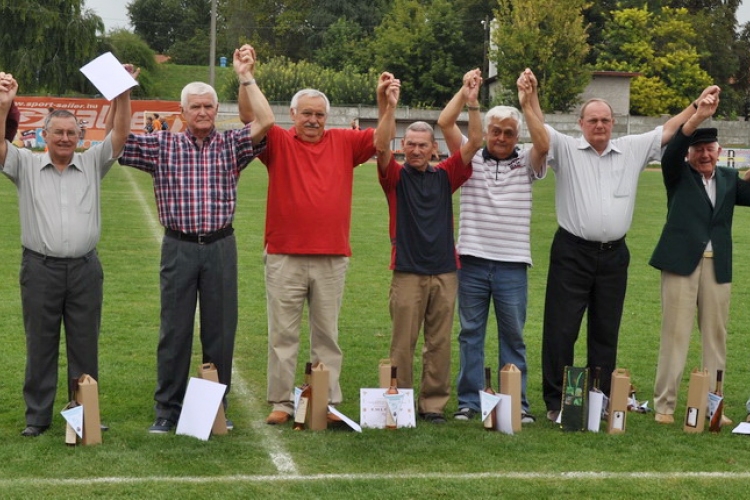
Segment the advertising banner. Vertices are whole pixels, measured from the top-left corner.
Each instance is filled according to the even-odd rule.
[[[31,148],[43,148],[45,144],[41,133],[45,118],[53,109],[64,109],[73,113],[78,120],[82,130],[79,147],[86,148],[103,140],[105,135],[106,120],[111,110],[111,102],[104,99],[42,97],[28,97],[18,96],[15,100],[21,115],[18,132],[14,141],[15,145]],[[159,113],[160,120],[166,120],[172,132],[184,131],[185,125],[180,113],[180,103],[176,101],[148,100],[133,100],[132,105],[131,129],[132,133],[145,133],[146,117]]]

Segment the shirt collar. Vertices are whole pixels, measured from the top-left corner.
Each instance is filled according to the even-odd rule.
[[[214,126],[209,134],[203,139],[206,144],[211,143],[213,139],[218,133],[215,126]],[[197,138],[189,129],[186,129],[185,132],[186,135],[190,140],[193,144],[196,144]]]
[[[482,156],[485,161],[489,160],[493,160],[497,162],[507,160],[518,157],[519,148],[515,146],[513,153],[508,157],[503,159],[495,157],[491,154],[486,146],[482,149]]]
[[[582,136],[580,136],[577,146],[579,150],[591,149],[593,151],[598,154],[591,144]],[[621,153],[621,150],[610,140],[607,146],[603,152],[598,156],[604,156],[611,151],[613,151],[617,153]]]
[[[45,152],[39,165],[39,171],[43,170],[47,167],[51,167],[51,168],[55,169],[55,167],[48,152]],[[75,164],[77,158],[77,154],[75,152],[72,158],[67,167],[72,167],[80,171],[83,171],[80,167]]]

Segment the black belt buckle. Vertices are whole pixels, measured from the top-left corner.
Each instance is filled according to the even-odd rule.
[[[599,245],[599,250],[601,251],[605,251],[612,250],[614,247],[614,242],[600,242]]]
[[[196,243],[200,245],[204,245],[205,244],[210,243],[210,234],[200,234],[196,235]]]

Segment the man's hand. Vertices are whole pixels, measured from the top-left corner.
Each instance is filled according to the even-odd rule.
[[[376,92],[378,100],[382,100],[385,102],[387,99],[386,93],[388,88],[395,79],[394,74],[387,72],[383,72],[379,77]],[[399,83],[400,86],[400,80]]]
[[[18,89],[18,85],[12,74],[8,73],[0,72],[0,106],[7,111],[10,109],[11,104],[15,97]]]
[[[703,97],[698,101],[698,108],[695,114],[695,116],[701,120],[701,121],[713,116],[718,107],[720,101],[719,96],[719,92],[715,93],[709,93]]]
[[[716,85],[712,85],[705,88],[698,99],[694,103],[699,105],[704,98],[709,95],[714,95],[717,99],[721,91],[720,87]]]
[[[388,106],[392,108],[396,108],[397,106],[400,94],[400,80],[398,79],[392,78],[389,83],[385,90]]]
[[[481,88],[482,83],[481,70],[477,68],[467,72],[463,78],[463,83],[461,93],[466,103],[471,106],[478,106],[478,99],[479,91]]]
[[[521,107],[530,102],[530,99],[536,94],[538,83],[536,78],[532,71],[527,67],[520,75],[517,81],[518,96]]]
[[[248,44],[246,44],[233,52],[233,66],[236,74],[240,77],[245,76],[249,79],[254,78],[254,74],[255,64],[257,60],[254,48]]]

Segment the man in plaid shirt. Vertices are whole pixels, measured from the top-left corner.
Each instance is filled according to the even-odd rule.
[[[233,352],[238,313],[237,286],[237,252],[232,223],[236,205],[236,189],[240,173],[265,147],[264,137],[275,121],[271,109],[253,77],[256,53],[248,44],[234,52],[233,64],[240,81],[240,92],[253,103],[256,118],[244,128],[220,132],[214,128],[219,99],[211,86],[201,82],[190,83],[183,89],[181,101],[182,113],[188,127],[186,132],[155,131],[151,134],[129,136],[120,162],[152,174],[160,223],[166,228],[162,246],[160,279],[161,297],[161,322],[157,356],[156,419],[148,432],[165,434],[174,427],[179,417],[188,380],[196,303],[200,299],[200,333],[204,362],[216,365],[220,382],[230,390]],[[228,429],[234,426],[227,420]]]

